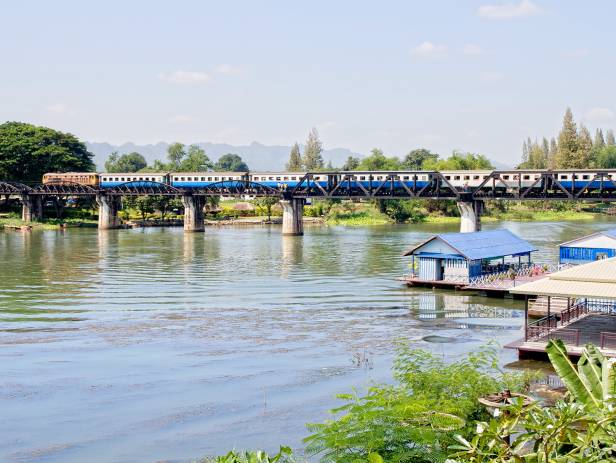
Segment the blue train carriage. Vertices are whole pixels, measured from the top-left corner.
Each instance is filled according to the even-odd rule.
[[[566,189],[581,189],[586,187],[592,189],[604,188],[605,189],[616,189],[616,171],[604,170],[600,171],[606,174],[603,178],[602,182],[600,178],[595,178],[599,172],[594,170],[576,170],[578,171],[562,172],[558,172],[557,177],[558,182]]]
[[[306,174],[306,172],[253,172],[250,177],[252,182],[258,183],[265,186],[273,188],[291,188],[295,187],[299,184]],[[314,180],[322,184],[322,186],[327,185],[327,175],[320,175],[318,173]]]
[[[169,173],[145,173],[102,173],[99,175],[101,188],[111,188],[127,184],[138,187],[151,187],[160,184],[169,184]]]
[[[171,186],[178,188],[199,188],[208,187],[213,185],[222,187],[220,188],[230,187],[236,184],[236,182],[249,179],[248,172],[209,172],[186,172],[172,173],[170,174]]]
[[[613,228],[577,238],[559,245],[559,255],[561,264],[582,264],[591,262],[616,256],[616,228]]]

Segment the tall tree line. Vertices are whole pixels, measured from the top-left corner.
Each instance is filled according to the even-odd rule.
[[[602,129],[596,129],[593,137],[587,127],[582,124],[576,124],[571,108],[567,108],[563,118],[562,128],[556,138],[552,137],[549,141],[544,136],[541,141],[528,139],[523,142],[522,151],[522,161],[518,168],[543,169],[568,169],[601,168],[616,168],[616,141],[614,133],[611,129],[604,133]]]
[[[316,128],[312,128],[306,141],[303,154],[301,153],[299,144],[296,142],[292,147],[286,167],[287,171],[316,171],[324,169],[324,161],[322,156],[323,146]]]

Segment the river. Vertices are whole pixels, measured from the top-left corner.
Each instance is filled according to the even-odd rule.
[[[408,259],[400,256],[403,250],[437,232],[456,231],[457,225],[419,225],[354,228],[309,226],[304,237],[281,237],[279,227],[209,228],[202,234],[185,234],[180,228],[98,231],[94,229],[70,229],[66,231],[0,232],[0,462],[184,462],[236,448],[276,449],[280,443],[301,449],[301,439],[307,435],[305,423],[322,421],[337,402],[333,395],[389,379],[394,344],[399,338],[451,358],[493,339],[503,344],[520,337],[523,318],[521,302],[427,289],[408,289],[395,279],[407,270]],[[506,227],[538,247],[535,262],[557,262],[557,243],[614,225],[606,221],[537,223],[519,222],[486,223],[484,229]],[[455,338],[455,343],[428,342],[422,338],[433,335]],[[515,360],[514,351],[503,350],[503,363]]]

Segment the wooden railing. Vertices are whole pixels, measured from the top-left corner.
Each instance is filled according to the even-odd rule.
[[[561,325],[567,324],[585,314],[589,313],[589,308],[585,301],[583,302],[579,302],[564,310],[560,314],[560,321]]]
[[[603,349],[616,349],[616,333],[614,332],[601,332],[600,337],[600,347]]]
[[[526,340],[530,341],[538,339],[548,335],[551,330],[556,328],[558,324],[558,318],[554,315],[550,315],[539,319],[528,325],[526,329]]]

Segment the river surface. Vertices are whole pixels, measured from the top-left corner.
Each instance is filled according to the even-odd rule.
[[[504,344],[520,337],[523,318],[521,302],[445,291],[406,288],[395,279],[407,270],[408,258],[400,257],[403,250],[437,232],[456,231],[458,225],[421,225],[356,228],[328,227],[308,228],[304,237],[281,237],[279,227],[209,228],[202,234],[185,234],[180,228],[103,231],[76,228],[65,231],[0,232],[0,462],[184,462],[236,448],[277,449],[279,443],[301,448],[301,439],[307,435],[305,423],[322,421],[337,402],[333,395],[389,379],[394,344],[399,338],[452,359],[492,339]],[[538,247],[535,262],[557,262],[557,243],[615,225],[597,221],[560,223],[486,223],[484,229],[506,227]],[[503,363],[515,360],[514,351],[503,350]],[[443,343],[439,337],[454,338],[456,342]]]

